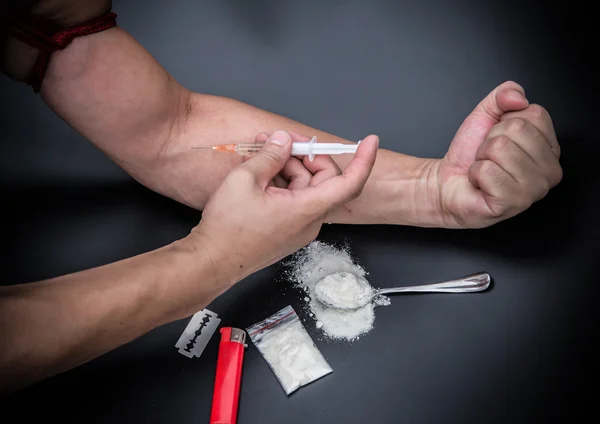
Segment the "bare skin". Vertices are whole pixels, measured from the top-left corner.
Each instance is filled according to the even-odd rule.
[[[314,240],[330,210],[356,197],[362,189],[372,169],[378,145],[378,137],[372,136],[366,139],[343,174],[331,159],[322,156],[307,169],[298,159],[291,158],[291,137],[287,132],[277,131],[258,154],[231,172],[207,204],[201,222],[184,238],[160,249],[118,262],[92,269],[39,282],[0,287],[0,330],[2,346],[0,353],[0,392],[11,391],[81,364],[134,339],[160,325],[187,317],[200,310],[234,284],[249,275],[272,264]],[[278,175],[286,175],[292,183],[277,187],[273,179]],[[243,219],[236,211],[244,209]]]
[[[316,135],[321,141],[346,141],[335,136],[292,120],[232,99],[191,92],[178,84],[148,52],[121,28],[115,28],[93,35],[79,38],[63,51],[55,52],[42,86],[42,97],[49,107],[139,181],[151,189],[201,210],[210,196],[233,167],[242,162],[238,156],[189,150],[191,146],[250,141],[260,132],[271,133],[279,127],[306,136]],[[465,228],[482,228],[516,215],[544,196],[563,177],[559,161],[560,151],[550,116],[540,105],[529,104],[522,87],[513,82],[506,82],[493,90],[468,116],[452,141],[447,155],[440,159],[413,157],[383,149],[378,152],[376,165],[361,197],[331,213],[329,222],[361,224],[381,223],[430,227]],[[36,13],[67,25],[97,15],[99,10],[108,10],[111,2],[89,0],[78,3],[67,0],[44,0],[37,3]],[[31,58],[29,64],[14,59],[11,74],[18,79],[24,80],[35,58],[35,51],[12,39],[7,50],[11,57]],[[344,155],[334,159],[343,170],[349,159]],[[500,142],[504,136],[511,142]]]
[[[444,158],[417,158],[379,148],[376,136],[366,136],[356,156],[320,157],[312,163],[302,158],[289,158],[289,140],[302,141],[315,134],[322,141],[347,141],[292,120],[228,98],[190,92],[175,81],[146,50],[121,28],[75,39],[66,49],[53,53],[40,96],[52,110],[142,184],[187,205],[204,210],[203,221],[186,238],[162,249],[109,265],[44,281],[5,287],[0,290],[1,388],[12,390],[73,367],[133,339],[159,325],[191,315],[243,277],[273,263],[315,239],[322,222],[364,224],[377,223],[454,228],[483,228],[514,216],[545,196],[562,178],[559,147],[550,116],[541,106],[529,103],[521,86],[509,81],[495,88],[468,116],[454,137]],[[110,9],[110,1],[39,0],[32,11],[63,25],[77,24]],[[17,80],[25,80],[38,52],[10,37],[4,53],[3,71]],[[245,162],[235,155],[190,151],[190,147],[268,139],[271,134],[286,147],[270,142],[261,154]],[[47,350],[32,349],[31,340],[41,340]],[[244,223],[236,211],[244,208]],[[281,210],[294,211],[283,216]]]

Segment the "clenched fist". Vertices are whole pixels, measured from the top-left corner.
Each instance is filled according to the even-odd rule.
[[[478,105],[462,124],[453,140],[445,157],[436,164],[437,168],[431,175],[436,179],[437,201],[443,225],[450,228],[482,228],[511,217],[525,210],[533,203],[543,198],[551,188],[557,185],[562,179],[562,170],[559,163],[560,149],[550,116],[544,108],[536,104],[530,104],[522,87],[515,82],[506,82],[495,89]]]

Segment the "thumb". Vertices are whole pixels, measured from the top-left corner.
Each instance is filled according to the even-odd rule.
[[[370,135],[361,141],[357,150],[353,157],[344,170],[342,174],[328,179],[310,188],[312,194],[311,198],[314,203],[313,209],[316,210],[327,208],[321,212],[325,213],[333,208],[347,203],[359,196],[370,175],[376,159],[379,143],[379,138],[374,135]]]
[[[483,99],[467,117],[458,130],[453,140],[448,153],[451,162],[457,166],[466,170],[475,160],[475,156],[477,149],[485,139],[493,127],[500,122],[501,117],[508,112],[521,110],[526,108],[529,103],[525,95],[525,91],[517,82],[508,81],[498,86]]]
[[[488,115],[496,121],[500,120],[501,116],[505,113],[513,111],[518,111],[526,108],[529,104],[522,86],[512,81],[507,81],[497,87],[480,102],[476,109]]]
[[[292,148],[291,136],[287,131],[278,130],[271,135],[264,145],[255,155],[245,162],[244,166],[250,169],[255,176],[256,181],[261,188],[266,188],[269,183],[283,168],[290,157]]]

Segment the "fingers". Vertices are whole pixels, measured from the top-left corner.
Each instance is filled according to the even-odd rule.
[[[258,134],[257,135],[255,138],[255,142],[258,143],[266,143],[268,140],[270,136],[271,135],[265,132],[262,132]]]
[[[271,187],[284,188],[284,189],[288,187],[287,181],[280,175],[276,175],[273,180],[267,185]],[[255,138],[255,143],[266,143],[271,135],[265,132],[260,132]],[[244,162],[250,159],[251,156],[243,156],[243,160]]]
[[[529,104],[522,86],[512,81],[508,81],[498,86],[480,102],[476,109],[478,109],[484,112],[496,121],[498,121],[504,113],[512,111],[518,111],[526,108]]]
[[[255,143],[266,143],[268,140],[270,136],[271,135],[265,132],[261,132],[256,135],[255,139]],[[242,156],[242,162],[244,162],[248,161],[251,157],[252,156]]]
[[[285,189],[288,188],[288,182],[280,175],[276,175],[273,179],[269,184],[269,186]]]
[[[536,202],[545,196],[550,188],[550,184],[547,178],[540,172],[539,168],[533,161],[529,155],[516,143],[505,135],[495,137],[485,140],[477,152],[475,163],[487,161],[491,161],[512,178],[515,182],[520,186],[516,188],[511,180],[510,184],[503,187],[495,187],[493,191],[482,190],[487,194],[493,193],[499,195],[502,190],[505,196],[512,196],[519,193],[524,193],[527,188],[528,197],[531,197]],[[484,184],[490,190],[490,184]],[[486,178],[485,174],[482,178]]]
[[[562,171],[556,155],[551,148],[544,135],[539,129],[528,121],[521,118],[504,120],[492,128],[486,140],[480,147],[476,155],[476,159],[490,159],[502,166],[515,179],[534,184],[529,174],[533,173],[541,176],[547,181],[549,188],[557,185],[562,178]],[[529,157],[530,161],[526,161],[516,147]],[[521,164],[524,168],[520,169]]]
[[[313,176],[311,172],[307,169],[299,159],[292,157],[288,161],[282,170],[280,174],[288,183],[287,188],[290,190],[294,190],[303,189],[309,186],[310,183]]]
[[[309,186],[315,186],[331,178],[342,174],[341,170],[329,155],[316,155],[313,161],[310,161],[308,157],[303,157],[303,166],[314,175],[312,176]]]
[[[468,173],[468,177],[471,184],[482,191],[484,195],[483,197],[489,209],[493,215],[498,217],[502,216],[513,215],[524,210],[530,206],[533,200],[528,196],[522,196],[522,186],[518,182],[496,163],[490,160],[480,160],[473,163],[470,167]]]
[[[292,137],[292,141],[295,142],[308,142],[312,139],[310,137],[304,136],[294,132],[290,132],[290,134]]]
[[[281,172],[282,180],[287,180],[290,185],[284,186],[275,181],[274,185],[280,188],[286,187],[292,190],[302,189],[308,186],[314,186],[328,179],[341,174],[341,170],[329,155],[317,155],[311,163],[307,157],[303,157],[301,162],[295,158],[291,158]],[[293,132],[289,132],[293,142],[309,142],[311,138]],[[257,135],[255,139],[257,143],[265,142],[269,137],[269,133],[262,132]]]
[[[375,162],[379,141],[377,136],[372,135],[362,140],[354,156],[342,174],[326,180],[308,190],[307,193],[313,203],[313,207],[325,213],[337,206],[344,204],[357,197],[361,192],[370,174]]]
[[[275,187],[284,189],[288,188],[288,182],[282,175],[278,174],[273,179],[268,185],[270,187]],[[265,132],[261,132],[256,135],[255,139],[255,143],[266,143],[271,135]],[[250,159],[251,156],[243,156],[243,160],[244,162]],[[287,162],[286,165],[287,167]],[[285,165],[284,168],[285,170]]]
[[[291,131],[288,131],[288,132],[292,138],[293,143],[294,142],[309,142],[311,137],[307,137]],[[263,143],[267,141],[270,136],[271,135],[265,132],[260,132],[255,138],[255,142],[259,143]]]
[[[296,158],[291,158],[281,172],[281,176],[289,182],[288,189],[295,190],[316,186],[322,182],[341,174],[341,170],[329,155],[317,155],[312,162],[306,157],[301,161]]]
[[[251,171],[254,176],[257,183],[262,189],[266,188],[274,177],[283,169],[291,154],[292,145],[290,134],[285,131],[276,131],[258,152],[241,166]]]
[[[282,182],[279,178],[283,178],[284,182],[288,182],[287,188],[294,191],[308,202],[310,210],[320,214],[326,214],[330,210],[355,198],[360,194],[370,174],[375,162],[379,141],[378,137],[370,136],[363,139],[343,174],[330,156],[320,155],[313,161],[303,161],[290,157],[292,141],[309,141],[308,137],[282,131],[277,131],[271,136],[265,133],[261,133],[256,136],[256,142],[263,142],[267,139],[263,148],[254,156],[242,165],[251,170],[259,185],[264,189],[268,186],[282,187]]]
[[[561,150],[560,146],[558,142],[552,120],[546,109],[537,104],[532,104],[520,111],[507,113],[501,117],[501,121],[517,118],[525,119],[535,126],[544,136],[546,141],[549,145],[554,155],[558,158],[560,158]]]

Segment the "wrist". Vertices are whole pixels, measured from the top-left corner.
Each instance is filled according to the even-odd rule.
[[[163,303],[166,309],[162,315],[165,319],[163,323],[185,318],[199,311],[223,293],[237,282],[245,277],[231,265],[226,256],[218,247],[203,235],[193,230],[188,236],[172,243],[164,248],[168,259],[168,267],[174,271],[175,279],[167,278],[160,282],[160,286],[156,289],[159,298],[167,301]]]
[[[210,235],[205,230],[205,223],[202,222],[192,230],[189,235],[182,239],[178,242],[186,249],[194,253],[197,258],[201,257],[207,259],[210,263],[213,275],[219,286],[224,291],[239,281],[245,278],[254,271],[245,266],[240,266],[239,263],[232,261],[232,252],[236,246],[233,246],[224,241],[222,237],[217,238]]]
[[[173,246],[183,252],[186,252],[197,267],[201,268],[204,273],[209,275],[218,296],[236,283],[249,275],[245,269],[235,265],[230,259],[229,254],[232,247],[222,245],[201,231],[201,226],[199,225],[191,231],[189,235],[178,241]]]
[[[439,171],[442,159],[424,159],[419,171],[418,176],[414,181],[415,204],[414,209],[415,220],[419,223],[417,225],[423,227],[446,227],[443,216],[443,212],[441,207]]]
[[[440,212],[438,174],[440,160],[415,157],[380,149],[375,167],[360,196],[342,207],[331,212],[324,222],[351,224],[380,224],[403,225],[422,227],[437,227],[442,226],[442,216]]]

